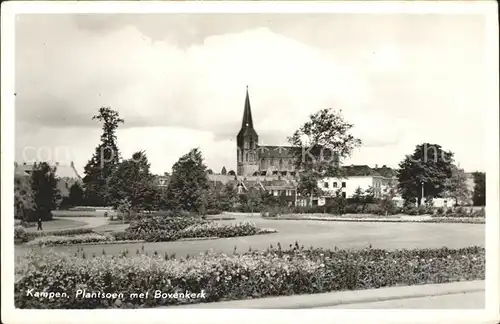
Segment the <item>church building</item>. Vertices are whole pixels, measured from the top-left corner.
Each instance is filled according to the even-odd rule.
[[[269,176],[273,175],[288,176],[296,176],[296,170],[294,160],[297,148],[290,146],[261,146],[258,141],[259,137],[253,125],[251,106],[247,87],[243,116],[241,128],[237,136],[237,176]]]

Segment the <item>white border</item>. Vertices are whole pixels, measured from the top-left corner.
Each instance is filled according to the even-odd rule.
[[[129,2],[68,2],[13,2],[2,2],[1,39],[2,44],[1,62],[2,80],[1,110],[2,142],[2,279],[2,323],[51,323],[58,322],[85,323],[90,322],[121,323],[135,323],[147,318],[150,322],[219,323],[226,322],[253,323],[262,321],[307,322],[330,321],[335,320],[343,322],[398,323],[406,322],[417,323],[477,323],[493,322],[498,319],[500,300],[499,261],[500,231],[499,212],[499,168],[498,35],[497,4],[493,1],[475,1],[405,2],[401,1],[351,2],[247,2]],[[160,310],[156,309],[138,310],[88,310],[81,311],[54,310],[17,310],[13,308],[13,291],[12,286],[14,270],[13,245],[13,196],[14,128],[14,51],[15,15],[23,13],[39,14],[44,13],[265,13],[367,13],[373,14],[400,13],[480,14],[487,16],[487,32],[488,48],[485,59],[488,63],[489,91],[488,113],[486,122],[488,135],[486,145],[491,154],[487,170],[487,207],[486,234],[487,260],[486,287],[486,311],[442,310],[431,311],[407,310],[296,310],[292,311],[278,310]]]

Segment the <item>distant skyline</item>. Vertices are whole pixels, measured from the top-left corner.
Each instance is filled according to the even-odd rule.
[[[286,138],[306,120],[310,114],[324,108],[341,109],[346,120],[354,124],[353,133],[362,139],[363,144],[346,163],[396,167],[406,154],[412,153],[416,145],[426,142],[435,143],[455,153],[455,160],[467,171],[485,171],[488,156],[485,142],[486,88],[484,17],[479,15],[413,14],[202,14],[42,15],[19,15],[16,22],[16,104],[15,159],[23,162],[23,151],[28,161],[35,157],[66,163],[73,161],[80,174],[98,144],[102,126],[91,118],[101,106],[109,106],[118,111],[125,122],[116,133],[123,158],[130,158],[135,151],[145,150],[154,173],[170,172],[173,164],[193,147],[200,147],[209,168],[218,173],[223,168],[236,170],[236,136],[241,125],[246,88],[248,84],[255,128],[263,145],[286,145]]]

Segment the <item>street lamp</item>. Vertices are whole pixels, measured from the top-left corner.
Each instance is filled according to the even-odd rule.
[[[421,205],[424,199],[424,183],[425,182],[421,181]]]

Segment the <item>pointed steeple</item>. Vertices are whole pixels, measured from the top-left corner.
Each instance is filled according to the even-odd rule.
[[[251,109],[249,95],[248,90],[248,86],[247,84],[246,91],[246,96],[244,110],[243,118],[242,123],[242,128],[246,128],[246,127],[254,129],[253,128],[253,123]]]

